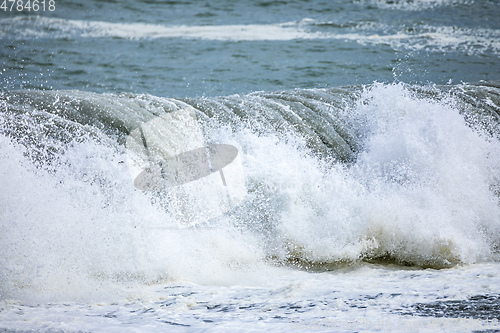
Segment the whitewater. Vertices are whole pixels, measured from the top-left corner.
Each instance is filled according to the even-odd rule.
[[[488,305],[483,316],[479,310],[456,310],[458,316],[474,317],[467,324],[490,328],[497,327],[498,246],[500,231],[498,198],[500,158],[498,122],[498,86],[413,87],[402,84],[375,84],[369,86],[327,90],[297,90],[215,98],[178,100],[144,95],[95,94],[75,91],[2,93],[2,185],[9,195],[2,198],[2,240],[1,273],[2,321],[15,329],[29,328],[33,320],[46,330],[123,330],[129,328],[190,330],[206,327],[233,328],[245,323],[250,331],[264,329],[308,328],[312,324],[327,328],[337,321],[347,327],[368,325],[367,317],[402,330],[403,325],[421,325],[423,329],[465,324],[454,322],[453,312],[441,320],[407,317],[415,311],[440,317],[439,310],[450,298],[465,302],[477,298]],[[180,229],[153,194],[135,189],[127,162],[126,135],[137,125],[160,114],[193,107],[205,133],[212,142],[233,144],[240,152],[248,195],[233,210],[196,228]],[[58,316],[67,318],[60,324]]]

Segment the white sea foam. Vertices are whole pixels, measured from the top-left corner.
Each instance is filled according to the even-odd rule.
[[[364,257],[389,256],[395,260],[425,266],[445,266],[458,263],[472,263],[489,258],[500,234],[500,227],[498,199],[490,188],[496,182],[500,166],[500,143],[494,140],[487,140],[470,128],[451,101],[436,101],[414,97],[401,85],[376,85],[365,92],[353,112],[360,119],[353,126],[360,128],[366,138],[357,162],[349,168],[334,167],[324,174],[318,162],[305,157],[298,159],[297,154],[280,144],[258,144],[260,138],[248,146],[258,158],[260,172],[265,171],[267,181],[278,188],[279,204],[286,208],[281,211],[279,229],[281,245],[287,248],[285,255],[307,262],[322,263],[357,260]],[[254,177],[261,177],[256,171]]]
[[[126,162],[126,156],[113,148],[91,140],[71,144],[55,168],[56,173],[37,168],[23,156],[25,149],[2,136],[0,143],[1,184],[5,189],[0,202],[0,245],[0,298],[20,298],[28,302],[36,302],[40,299],[46,300],[104,298],[122,293],[129,283],[153,284],[181,279],[206,284],[224,285],[238,283],[243,273],[249,280],[253,274],[257,282],[262,279],[256,272],[262,270],[264,254],[256,245],[251,236],[245,236],[233,228],[178,231],[173,217],[157,205],[153,205],[145,194],[135,189]]]
[[[381,25],[364,24],[357,27],[366,33],[362,34],[356,33],[341,35],[336,37],[356,41],[363,44],[385,44],[390,46],[395,49],[423,50],[436,52],[459,51],[469,54],[478,54],[489,51],[496,53],[500,52],[500,30],[496,29],[472,29],[444,26],[425,26],[415,27],[414,31],[408,33],[404,27],[395,32],[390,32],[393,28]],[[389,32],[376,33],[369,33],[374,29]]]
[[[35,168],[23,155],[24,148],[1,137],[1,185],[3,189],[1,217],[0,250],[0,290],[3,298],[14,297],[27,300],[105,297],[106,293],[123,292],[126,286],[185,281],[206,285],[262,285],[271,282],[275,273],[268,261],[279,264],[298,262],[305,268],[382,257],[397,262],[420,266],[444,267],[464,263],[493,261],[500,233],[500,206],[491,186],[497,185],[500,168],[500,142],[470,129],[452,99],[436,100],[414,96],[404,85],[375,84],[364,92],[353,106],[345,110],[345,115],[362,136],[361,151],[356,162],[349,167],[323,162],[309,154],[302,138],[290,136],[285,141],[278,135],[260,135],[245,129],[233,131],[222,125],[210,131],[213,140],[239,146],[249,193],[244,202],[232,214],[220,219],[215,229],[172,230],[173,222],[169,214],[134,187],[125,160],[124,151],[108,145],[106,140],[80,140],[65,147],[54,172]],[[25,124],[35,124],[28,112]],[[137,99],[142,106],[146,95]],[[117,97],[119,112],[124,112]]]

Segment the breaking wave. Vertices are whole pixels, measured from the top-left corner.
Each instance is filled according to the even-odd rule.
[[[78,91],[15,91],[0,93],[0,180],[3,191],[0,203],[0,294],[2,298],[22,294],[28,297],[35,291],[52,295],[87,293],[108,281],[119,284],[183,280],[214,284],[235,284],[242,275],[258,277],[259,268],[278,265],[311,270],[334,269],[340,265],[368,261],[437,268],[469,263],[497,260],[500,243],[500,132],[499,128],[500,90],[498,84],[443,86],[416,86],[375,83],[371,85],[333,89],[303,89],[209,98],[176,99],[134,94],[100,94]],[[247,193],[243,201],[229,212],[200,226],[178,230],[160,196],[134,188],[127,160],[126,138],[134,129],[156,117],[180,110],[193,110],[208,142],[229,144],[237,148],[242,162]]]

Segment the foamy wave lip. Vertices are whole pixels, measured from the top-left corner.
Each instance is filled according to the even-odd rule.
[[[186,38],[216,40],[241,41],[282,40],[325,38],[322,33],[309,32],[304,29],[302,24],[293,23],[236,25],[196,26],[179,25],[174,26],[139,23],[114,23],[99,21],[88,21],[41,17],[33,18],[18,17],[4,20],[4,28],[0,30],[0,36],[6,32],[15,32],[17,36],[32,37],[56,37],[60,38],[77,36],[95,38],[109,37],[129,39],[179,38]]]

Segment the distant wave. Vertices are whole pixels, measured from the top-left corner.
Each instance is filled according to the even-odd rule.
[[[67,20],[58,18],[36,17],[18,17],[0,20],[0,37],[17,39],[28,38],[121,38],[135,40],[163,38],[180,38],[231,41],[280,41],[299,39],[329,39],[353,41],[363,44],[369,44],[388,45],[395,49],[425,50],[439,52],[453,50],[464,52],[468,54],[479,54],[490,51],[496,53],[500,53],[500,29],[471,29],[446,26],[415,26],[410,30],[406,27],[391,26],[375,23],[366,23],[345,26],[331,22],[322,22],[311,19],[304,19],[300,21],[270,24],[232,25],[217,25],[197,26],[179,25],[175,26],[155,24],[137,23],[114,23],[98,21]]]
[[[246,41],[303,39],[322,38],[322,33],[308,32],[299,25],[291,23],[274,24],[230,25],[218,25],[197,26],[179,25],[175,26],[140,23],[114,23],[98,21],[87,21],[40,17],[33,18],[27,17],[20,17],[16,18],[3,20],[0,31],[13,30],[20,36],[38,38],[63,38],[68,37],[113,38],[140,39],[169,38],[189,38],[213,40]]]

